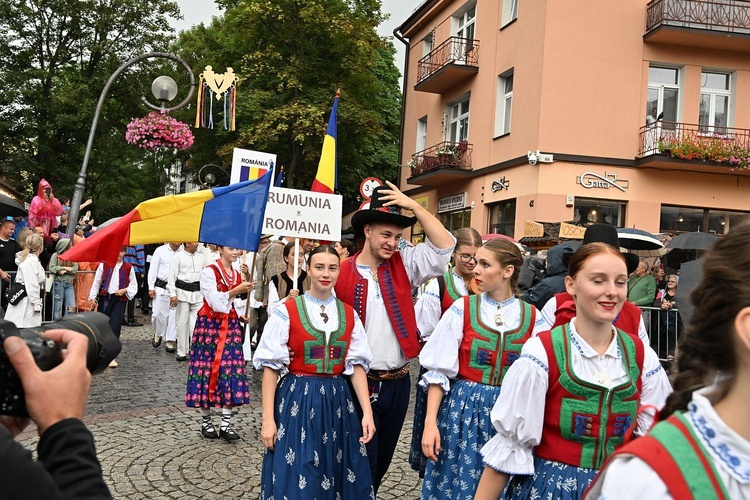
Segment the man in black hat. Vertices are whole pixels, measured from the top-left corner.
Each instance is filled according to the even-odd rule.
[[[542,310],[542,317],[547,323],[550,329],[554,327],[568,323],[576,314],[575,304],[572,297],[566,291],[555,295],[545,304]],[[613,323],[618,328],[631,335],[640,337],[646,345],[650,344],[640,308],[626,301],[620,313]],[[586,229],[581,247],[594,242],[599,242],[607,244],[619,250],[620,244],[616,228],[608,224],[593,224]],[[629,253],[622,253],[626,261],[628,275],[632,273],[637,267],[639,263],[639,256]],[[569,253],[562,256],[562,261],[565,267],[568,268],[568,262],[573,253]]]
[[[343,262],[335,290],[338,298],[355,308],[364,324],[373,358],[368,375],[368,383],[376,431],[372,440],[366,444],[375,493],[390,464],[406,414],[411,389],[408,367],[409,359],[417,356],[421,347],[411,292],[413,288],[445,272],[456,241],[436,218],[418,203],[401,192],[388,181],[386,186],[377,187],[373,192],[369,209],[357,211],[352,218],[352,225],[356,232],[365,237],[362,250]],[[422,225],[426,239],[424,243],[397,251],[403,230],[417,222]],[[412,210],[414,217],[400,215],[400,209]]]

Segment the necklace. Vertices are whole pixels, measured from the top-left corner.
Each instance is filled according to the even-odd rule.
[[[329,317],[328,315],[325,311],[325,306],[321,304],[320,309],[321,307],[321,310],[320,315],[324,323],[327,323],[328,319],[329,321]]]
[[[500,326],[504,325],[504,318],[500,311],[501,307],[501,303],[498,303],[497,307],[497,311],[494,317],[495,326]]]

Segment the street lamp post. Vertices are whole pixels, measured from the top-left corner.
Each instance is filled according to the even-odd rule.
[[[176,54],[161,52],[150,52],[136,57],[122,64],[110,77],[100,95],[95,111],[81,168],[75,186],[69,214],[69,227],[74,227],[78,223],[80,207],[83,198],[88,164],[100,113],[107,95],[114,81],[129,67],[146,59],[155,58],[161,58],[170,59],[182,65],[190,75],[190,89],[186,98],[174,107],[166,108],[166,102],[171,101],[177,95],[177,86],[173,79],[167,76],[161,76],[155,79],[152,85],[152,92],[162,105],[157,106],[150,103],[145,96],[141,96],[142,103],[150,109],[164,111],[174,111],[187,105],[191,100],[196,88],[195,77],[189,65]]]

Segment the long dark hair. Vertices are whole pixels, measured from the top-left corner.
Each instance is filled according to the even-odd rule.
[[[715,243],[705,257],[700,281],[689,296],[694,309],[690,325],[683,340],[680,344],[677,359],[677,375],[673,382],[673,391],[659,417],[664,419],[676,411],[686,410],[693,392],[710,384],[709,376],[716,371],[734,375],[738,361],[735,349],[735,333],[733,324],[738,313],[743,309],[750,306],[750,220],[737,226]]]

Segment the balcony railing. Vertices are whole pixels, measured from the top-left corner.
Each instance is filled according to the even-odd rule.
[[[698,29],[731,33],[750,34],[750,2],[742,0],[717,0],[713,1],[695,0],[653,0],[647,4],[646,34],[662,26]]]
[[[478,66],[478,60],[479,40],[463,38],[454,36],[449,38],[435,48],[428,54],[418,61],[418,70],[417,85],[429,78],[441,69],[450,64],[473,66]]]
[[[412,168],[412,176],[420,175],[432,171],[443,169],[458,169],[471,170],[471,154],[474,146],[464,141],[458,142],[448,142],[446,141],[416,153],[412,155],[412,159],[410,163]]]
[[[679,159],[707,161],[726,165],[733,168],[747,168],[750,161],[750,130],[746,129],[658,121],[640,128],[640,141],[639,156],[643,157],[656,154],[660,154]]]

